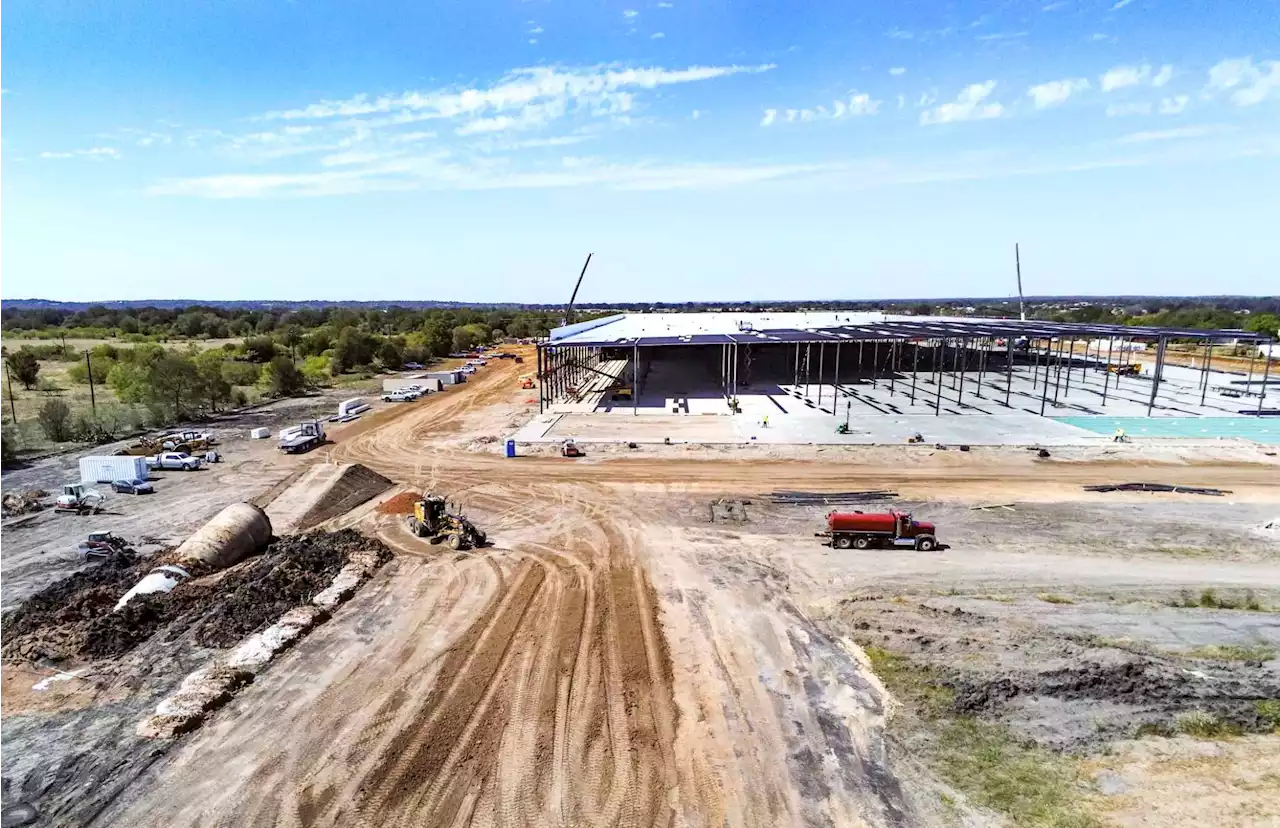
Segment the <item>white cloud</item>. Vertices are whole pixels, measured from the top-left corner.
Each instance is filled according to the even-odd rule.
[[[1107,34],[1099,32],[1095,32],[1090,36],[1090,40],[1094,42],[1113,41],[1115,40],[1115,38]]]
[[[1234,127],[1226,125],[1204,125],[1175,128],[1163,130],[1139,132],[1129,134],[1117,139],[1117,143],[1128,144],[1172,140],[1192,139],[1217,134],[1234,131]]]
[[[904,75],[908,70],[904,67],[893,67],[888,70],[890,75],[895,76],[899,76]]]
[[[1145,64],[1141,66],[1117,66],[1104,73],[1100,79],[1100,86],[1103,92],[1109,92],[1123,88],[1142,84],[1150,77],[1151,67]]]
[[[1145,115],[1150,114],[1152,108],[1150,103],[1140,102],[1138,103],[1133,103],[1114,105],[1109,105],[1106,109],[1106,115],[1109,117],[1120,117],[1134,115]]]
[[[932,105],[937,99],[936,95],[926,92],[922,92],[915,104],[915,108],[922,108]]]
[[[639,13],[637,10],[631,9],[627,9],[622,12],[623,17],[629,20],[633,20],[638,17]]]
[[[895,27],[886,32],[886,36],[892,39],[906,40],[910,40],[914,38],[914,33]]]
[[[665,33],[661,32],[656,32],[650,35],[650,39],[661,39],[665,38]]]
[[[905,96],[900,93],[897,97],[897,108],[902,109],[905,105]]]
[[[1030,87],[1026,94],[1033,98],[1034,106],[1038,109],[1044,109],[1061,104],[1074,94],[1086,90],[1091,86],[1086,78],[1073,78],[1052,81]]]
[[[1066,7],[1070,4],[1064,0],[1055,0],[1055,2],[1051,2],[1041,7],[1041,12],[1052,12]]]
[[[1111,6],[1111,11],[1118,11],[1126,7],[1136,0],[1118,0]]]
[[[1000,103],[984,103],[998,84],[994,79],[981,83],[971,84],[962,90],[955,101],[939,105],[935,108],[923,111],[920,116],[920,124],[927,125],[996,118],[1000,117],[1005,111]]]
[[[1269,98],[1276,90],[1280,89],[1280,61],[1263,61],[1255,66],[1251,57],[1222,60],[1209,70],[1209,89],[1218,92],[1231,91],[1230,99],[1235,105],[1243,107],[1255,105]]]
[[[1019,31],[1015,32],[991,33],[977,36],[975,39],[979,41],[998,41],[1022,38],[1027,36],[1029,33],[1025,31]]]
[[[1189,102],[1189,96],[1185,95],[1173,96],[1175,97],[1164,98],[1159,105],[1159,112],[1166,115],[1179,114],[1184,111]]]
[[[540,34],[544,32],[544,29],[535,21],[530,20],[526,23],[529,27],[527,34],[534,35]]]
[[[38,154],[41,159],[58,160],[78,158],[85,158],[93,160],[118,160],[123,156],[117,149],[110,147],[95,147],[66,151],[45,151]]]
[[[691,119],[698,120],[701,116],[702,112],[698,109],[694,109],[691,113]]]
[[[434,118],[462,118],[519,111],[530,105],[558,101],[566,104],[566,111],[582,108],[594,108],[617,92],[626,89],[652,89],[662,86],[698,82],[737,74],[765,72],[775,68],[774,63],[754,66],[695,66],[674,70],[655,67],[633,69],[597,67],[570,69],[555,67],[530,67],[514,70],[492,86],[460,89],[453,88],[408,92],[398,95],[373,98],[363,94],[344,100],[326,100],[296,109],[272,111],[262,116],[265,120],[314,120],[394,113],[401,123]]]
[[[784,110],[783,118],[787,122],[807,122],[873,115],[877,114],[882,101],[872,99],[869,94],[854,91],[847,100],[839,99],[832,102],[830,106],[822,105],[810,108]],[[778,121],[779,109],[766,109],[760,126],[770,126]]]
[[[530,45],[535,45],[539,42],[537,38],[529,38],[526,42]]]
[[[1158,88],[1165,86],[1173,77],[1173,66],[1165,63],[1151,81],[1152,86]]]
[[[394,154],[382,153],[371,151],[348,151],[325,156],[319,161],[323,167],[330,167],[364,165],[384,160],[390,157],[394,157]]]
[[[656,7],[666,9],[673,8],[673,3],[669,2],[658,2]]]

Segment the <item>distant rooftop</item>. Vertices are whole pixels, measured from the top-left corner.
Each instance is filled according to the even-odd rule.
[[[775,312],[645,313],[619,314],[553,329],[549,344],[601,347],[697,344],[759,344],[773,342],[837,342],[847,340],[1036,337],[1087,339],[1114,337],[1150,341],[1163,337],[1221,341],[1233,340],[1270,342],[1270,336],[1238,330],[1208,330],[1085,323],[1069,323],[977,317],[911,316],[869,312],[838,311],[830,312]]]

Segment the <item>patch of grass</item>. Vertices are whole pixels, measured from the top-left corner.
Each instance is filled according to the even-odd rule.
[[[1036,596],[1041,601],[1053,604],[1075,604],[1074,600],[1068,597],[1062,595],[1051,593],[1041,593]]]
[[[1010,604],[1017,602],[1015,596],[1000,594],[980,594],[972,596],[978,600],[984,600]]]
[[[1255,707],[1260,717],[1271,726],[1276,729],[1280,729],[1280,699],[1266,699],[1255,701]]]
[[[1246,646],[1234,645],[1205,645],[1181,653],[1186,657],[1210,660],[1227,661],[1268,661],[1276,656],[1276,650],[1272,647],[1265,645]]]
[[[948,715],[954,704],[954,692],[940,683],[937,671],[877,645],[863,644],[863,649],[880,680],[914,717],[895,725],[929,732],[934,737],[920,744],[920,755],[947,783],[975,803],[1004,814],[1012,825],[1030,828],[1099,828],[1100,824],[1087,810],[1086,799],[1079,794],[1081,781],[1077,763],[1016,739],[1008,728],[970,718],[952,718]],[[954,808],[954,800],[943,794],[943,804]]]
[[[1179,733],[1205,739],[1214,739],[1237,736],[1242,732],[1238,726],[1222,720],[1215,714],[1207,711],[1193,710],[1178,714],[1174,720],[1174,730]]]
[[[937,763],[938,771],[951,785],[964,792],[975,802],[1007,816],[1013,825],[1041,828],[1095,828],[1100,822],[1085,810],[1079,790],[1079,772],[1074,762],[1015,740],[1007,728],[966,718],[949,722],[940,730]]]
[[[1179,597],[1168,602],[1170,606],[1182,608],[1200,608],[1241,610],[1257,612],[1266,612],[1275,611],[1264,606],[1257,598],[1252,590],[1245,590],[1241,595],[1219,595],[1214,588],[1205,588],[1197,595],[1189,590],[1182,590]]]

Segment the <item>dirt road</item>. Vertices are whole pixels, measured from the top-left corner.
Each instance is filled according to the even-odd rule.
[[[515,383],[521,367],[499,362],[463,388],[334,429],[333,461],[359,462],[400,483],[459,498],[496,545],[475,554],[451,554],[411,536],[397,517],[368,511],[361,524],[402,554],[332,620],[289,654],[101,814],[100,824],[139,825],[900,825],[927,822],[889,765],[882,737],[886,700],[879,684],[852,654],[809,622],[798,586],[764,556],[734,555],[729,533],[697,548],[672,512],[671,491],[755,493],[776,488],[847,488],[864,481],[922,498],[978,499],[1014,492],[1051,499],[1080,499],[1079,483],[1131,477],[1185,482],[1189,467],[1046,463],[1028,457],[931,459],[906,468],[889,457],[876,463],[646,459],[567,461],[557,457],[501,458],[488,441],[529,409]],[[1280,485],[1273,466],[1239,464],[1196,467],[1196,482],[1238,489],[1245,497],[1275,502]]]

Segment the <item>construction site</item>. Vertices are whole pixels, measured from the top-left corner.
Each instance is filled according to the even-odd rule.
[[[1250,333],[837,312],[792,314],[626,314],[566,325],[436,393],[369,405],[312,430],[307,452],[250,435],[313,416],[293,410],[216,424],[222,460],[204,469],[163,471],[157,490],[78,515],[28,510],[3,522],[3,825],[506,826],[1280,825],[1280,423],[1270,338]],[[78,458],[53,456],[4,475],[4,493],[57,492]],[[68,551],[90,531],[111,548],[93,556]],[[1214,352],[1228,342],[1251,356]]]

